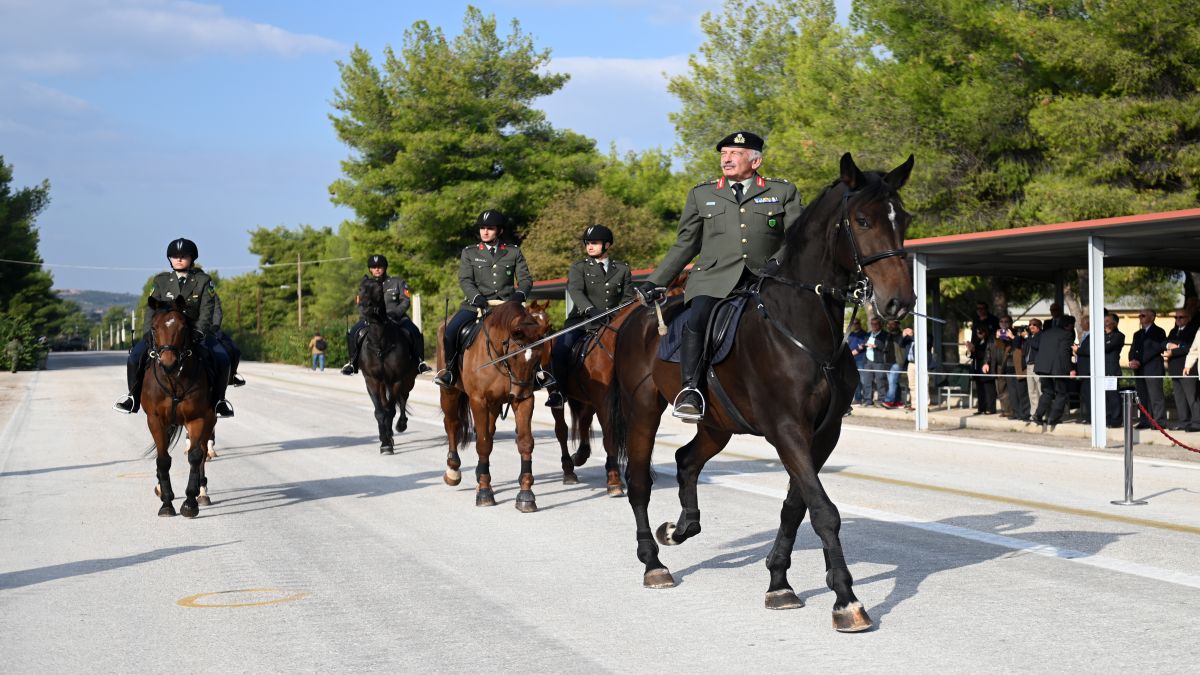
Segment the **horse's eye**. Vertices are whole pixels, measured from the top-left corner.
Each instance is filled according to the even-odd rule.
[[[869,227],[869,222],[867,218],[861,215],[856,217],[856,222],[860,227],[865,229]]]

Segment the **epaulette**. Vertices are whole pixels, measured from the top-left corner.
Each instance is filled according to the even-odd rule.
[[[164,271],[166,272],[161,272],[157,274],[155,278],[157,279],[157,278],[169,276],[174,274],[174,272],[172,271]]]
[[[777,178],[765,177],[764,179],[767,181],[787,184],[789,181],[781,178]]]
[[[716,184],[721,178],[714,178],[699,183],[694,187],[703,187],[701,186]]]

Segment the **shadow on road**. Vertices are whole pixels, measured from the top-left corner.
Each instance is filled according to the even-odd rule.
[[[201,517],[226,516],[289,506],[324,499],[343,497],[371,498],[385,496],[428,486],[422,483],[436,478],[440,485],[443,470],[438,470],[400,476],[366,475],[320,479],[268,486],[259,486],[209,492],[214,504],[201,512]]]
[[[220,544],[183,546],[158,549],[144,553],[114,558],[92,559],[0,574],[0,590],[18,588],[56,580],[118,569],[190,552],[212,548],[238,542],[228,542]]]
[[[116,465],[137,462],[139,463],[145,460],[139,459],[127,459],[87,464],[71,465],[12,471],[0,473],[0,478],[19,476],[35,475],[39,474],[63,471],[81,470]]]

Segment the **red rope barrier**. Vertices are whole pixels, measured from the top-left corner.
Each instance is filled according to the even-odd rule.
[[[1200,453],[1200,449],[1189,446],[1179,441],[1168,433],[1149,412],[1139,400],[1138,405],[1142,413],[1152,426],[1170,440],[1176,445],[1186,450],[1193,452]]]

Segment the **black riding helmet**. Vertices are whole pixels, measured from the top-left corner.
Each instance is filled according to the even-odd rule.
[[[613,234],[611,230],[605,226],[596,224],[588,227],[581,236],[581,240],[585,242],[594,241],[598,241],[605,242],[611,245],[614,241]]]
[[[367,264],[369,268],[380,267],[386,270],[388,267],[388,260],[384,255],[378,254],[374,254],[369,256]]]
[[[501,211],[489,209],[482,212],[477,218],[475,223],[476,229],[487,227],[493,227],[499,230],[505,230],[508,223],[507,217]]]
[[[188,239],[184,238],[179,238],[172,241],[168,246],[166,254],[168,258],[175,257],[190,257],[194,262],[198,257],[198,249],[195,243]]]

